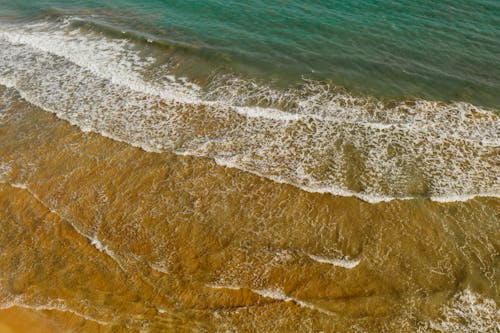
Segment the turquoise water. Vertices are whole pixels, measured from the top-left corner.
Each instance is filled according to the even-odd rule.
[[[138,38],[153,40],[168,48],[180,48],[195,60],[189,61],[186,72],[207,72],[217,69],[273,83],[278,86],[290,86],[306,78],[329,81],[354,92],[390,98],[419,98],[443,101],[465,101],[498,109],[500,102],[500,3],[494,0],[412,1],[264,1],[260,0],[240,1],[217,0],[199,1],[162,1],[158,0],[140,1],[120,0],[104,1],[10,1],[0,0],[0,20],[23,23],[44,20],[57,20],[63,17],[77,17],[93,29],[120,34],[123,30]]]
[[[0,0],[0,85],[16,91],[23,99],[81,128],[151,151],[212,158],[218,164],[236,168],[309,191],[356,197],[372,202],[425,197],[440,201],[466,200],[476,196],[499,196],[500,103],[500,5],[484,1],[451,2],[383,1],[346,2],[334,1],[245,1],[109,1],[105,3],[66,1],[9,2]]]
[[[0,182],[4,181],[6,216],[17,225],[29,205],[48,222],[63,221],[103,256],[119,264],[108,272],[140,272],[139,281],[165,280],[166,292],[150,284],[155,295],[143,310],[135,295],[117,305],[122,311],[128,302],[139,315],[109,317],[112,322],[141,324],[147,331],[146,318],[162,323],[185,312],[188,318],[216,318],[221,331],[231,329],[231,320],[261,322],[272,331],[276,322],[315,323],[334,330],[330,323],[339,320],[357,331],[374,324],[373,332],[391,331],[393,310],[405,317],[400,330],[410,331],[440,314],[437,307],[456,294],[432,329],[450,332],[485,331],[496,328],[497,311],[498,217],[494,215],[500,193],[500,2],[472,0],[440,1],[256,1],[166,1],[0,1],[0,138]],[[87,316],[116,301],[99,294],[93,299],[75,287],[75,311],[64,297],[50,297],[54,285],[35,284],[11,274],[12,296],[0,301],[42,308],[41,304]],[[150,308],[161,293],[168,295],[168,307]],[[131,248],[121,244],[121,234],[133,237]],[[126,144],[116,144],[76,128]],[[213,291],[220,303],[204,298]],[[292,306],[304,312],[290,318]],[[397,286],[376,281],[399,281]],[[303,191],[325,194],[316,196],[305,195]],[[328,321],[310,314],[328,315]],[[22,226],[15,230],[39,230]]]

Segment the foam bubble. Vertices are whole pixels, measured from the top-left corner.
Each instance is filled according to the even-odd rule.
[[[0,184],[6,184],[14,188],[20,189],[25,191],[30,194],[33,198],[42,205],[49,211],[60,218],[68,223],[73,229],[76,232],[81,236],[85,238],[93,246],[99,251],[103,253],[113,260],[122,270],[122,271],[126,271],[121,262],[118,256],[110,249],[99,240],[96,235],[90,235],[86,233],[73,223],[62,216],[59,212],[48,205],[35,193],[25,184],[19,183],[11,183],[7,181],[7,179],[3,178],[1,173],[0,173]],[[0,164],[0,172],[1,172],[1,168],[4,164]]]
[[[155,60],[136,51],[132,42],[65,26],[48,24],[28,27],[0,26],[0,83],[13,87],[28,101],[87,131],[91,131],[147,150],[213,158],[218,164],[243,170],[282,183],[290,184],[308,191],[356,197],[373,203],[398,199],[429,198],[436,201],[468,200],[476,196],[500,196],[500,121],[494,113],[465,103],[443,103],[428,101],[409,101],[388,105],[371,98],[353,97],[346,92],[322,83],[305,81],[302,87],[278,91],[257,83],[234,78],[216,77],[204,88],[172,75],[165,66],[155,67]]]
[[[208,284],[207,287],[214,289],[221,289],[236,290],[247,289],[252,292],[263,297],[269,298],[275,300],[286,302],[290,302],[295,304],[301,307],[316,311],[331,316],[335,316],[335,313],[321,307],[315,305],[309,302],[304,301],[297,298],[286,295],[284,291],[278,288],[256,289],[246,288],[237,286],[229,285],[220,285]]]
[[[347,258],[330,258],[309,254],[308,255],[311,259],[320,263],[324,263],[339,267],[341,267],[351,269],[355,267],[360,263],[360,259],[355,260]]]
[[[29,309],[37,311],[51,311],[55,310],[58,311],[67,312],[89,321],[95,322],[101,325],[105,325],[106,326],[114,323],[108,321],[102,320],[71,308],[65,304],[63,300],[52,300],[45,304],[30,304],[24,301],[20,298],[18,298],[14,301],[8,302],[0,304],[0,309],[6,309],[14,307],[17,307]]]
[[[10,163],[2,163],[4,162],[0,163],[0,182],[5,180],[7,175],[11,172],[12,168]]]
[[[330,316],[334,316],[336,314],[326,309],[317,306],[311,303],[292,297],[288,296],[280,289],[275,288],[273,289],[252,289],[252,291],[264,297],[282,301],[295,303],[301,307],[310,309]]]
[[[451,333],[458,332],[500,332],[500,312],[494,300],[481,297],[479,294],[472,292],[469,288],[457,294],[447,305],[441,309],[441,319],[430,321],[426,323],[419,330],[419,332],[427,332],[430,330],[437,332],[447,332]]]

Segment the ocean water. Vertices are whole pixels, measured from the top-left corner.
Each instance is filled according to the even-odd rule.
[[[495,332],[500,329],[499,295],[500,97],[500,4],[496,1],[190,1],[0,1],[0,222],[4,231],[0,239],[0,313],[18,308],[41,317],[49,331],[213,331],[312,332],[316,331]]]
[[[358,197],[372,202],[428,196],[436,200],[466,199],[475,196],[496,196],[500,186],[498,171],[498,141],[500,126],[495,108],[470,103],[486,93],[493,102],[498,94],[498,68],[495,45],[495,8],[479,6],[478,13],[493,14],[475,21],[484,24],[482,38],[493,38],[482,53],[476,46],[473,59],[465,44],[453,44],[452,40],[467,41],[475,36],[466,27],[449,33],[441,44],[428,37],[427,28],[440,33],[440,26],[427,25],[430,14],[420,15],[426,20],[396,31],[392,22],[387,29],[357,29],[360,24],[377,26],[374,16],[385,23],[400,8],[379,3],[381,12],[387,7],[387,16],[374,14],[378,7],[342,8],[329,5],[301,6],[289,2],[272,8],[263,4],[232,5],[215,3],[200,4],[185,2],[175,4],[112,2],[108,5],[42,2],[36,6],[4,5],[6,18],[1,30],[2,56],[0,83],[18,90],[25,99],[82,128],[153,151],[167,151],[179,154],[211,157],[220,164],[234,167],[311,191]],[[470,88],[482,91],[473,98],[450,98]],[[455,80],[459,75],[446,68],[453,62],[465,64],[452,67],[469,81]],[[385,43],[391,56],[384,61],[379,49]],[[313,20],[318,12],[325,13],[327,23]],[[427,10],[428,6],[415,7],[407,5],[404,11]],[[446,45],[441,52],[431,52],[431,45]],[[445,18],[437,17],[437,22],[450,27]],[[340,32],[353,24],[353,33]],[[422,39],[405,34],[409,31],[421,35]],[[384,35],[384,43],[376,42],[378,34]],[[376,91],[373,95],[361,94],[366,89]],[[398,53],[397,66],[389,63]],[[442,52],[460,59],[451,61]],[[437,99],[427,100],[431,91]]]
[[[132,1],[114,0],[104,2],[98,1],[1,1],[2,17],[23,23],[39,20],[55,21],[69,19],[88,25],[90,29],[119,36],[123,31],[137,39],[154,41],[167,48],[173,48],[195,58],[185,66],[195,66],[195,70],[185,69],[188,74],[199,75],[199,67],[207,67],[206,72],[221,68],[235,74],[279,82],[280,86],[288,86],[305,78],[325,80],[357,92],[389,98],[422,98],[443,101],[465,101],[498,108],[500,83],[499,61],[500,45],[500,7],[496,1],[367,1],[360,2],[330,1],[279,1],[271,3],[264,1]],[[203,62],[197,66],[193,64],[196,60]]]

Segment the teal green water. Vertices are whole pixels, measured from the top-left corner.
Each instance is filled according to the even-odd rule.
[[[197,323],[214,323],[212,331],[500,332],[498,304],[500,159],[500,0],[412,1],[340,1],[190,0],[30,1],[0,0],[0,180],[1,228],[17,232],[0,235],[14,248],[0,251],[7,256],[0,261],[0,307],[23,306],[35,309],[61,310],[107,325],[102,331],[161,331],[161,325],[187,320],[194,330],[204,331]],[[84,246],[83,256],[68,256],[55,243],[67,248],[73,241]],[[134,283],[113,293],[115,272]],[[86,273],[107,272],[85,285]],[[63,268],[66,258],[76,258],[75,270]],[[61,283],[46,282],[43,277],[62,276]],[[57,239],[65,227],[74,235]],[[84,331],[88,326],[74,320]]]
[[[184,46],[203,60],[203,68],[220,66],[240,74],[272,81],[281,85],[290,85],[304,77],[330,81],[353,91],[382,97],[397,98],[415,97],[443,101],[466,101],[499,109],[500,99],[500,2],[493,0],[416,1],[412,0],[394,1],[384,0],[357,1],[321,0],[310,1],[218,0],[196,1],[190,0],[174,1],[158,0],[138,1],[124,0],[96,1],[12,1],[0,0],[0,19],[24,22],[75,16],[98,27],[118,32],[127,31],[141,38],[152,39],[170,46]]]

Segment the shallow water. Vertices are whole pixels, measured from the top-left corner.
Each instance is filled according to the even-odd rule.
[[[288,183],[309,191],[356,197],[372,202],[419,197],[428,197],[442,201],[462,200],[476,196],[497,196],[500,185],[498,170],[500,120],[494,112],[463,102],[448,103],[417,100],[386,103],[369,97],[355,97],[346,92],[318,82],[307,82],[299,88],[282,91],[237,78],[215,77],[203,87],[168,73],[169,65],[159,65],[154,58],[141,56],[142,50],[131,49],[134,45],[123,39],[115,39],[58,24],[44,24],[27,27],[6,27],[1,36],[0,84],[17,89],[24,99],[76,125],[85,131],[93,131],[147,150],[213,158],[218,164],[235,167],[283,183]]]
[[[112,332],[149,331],[250,332],[499,332],[500,128],[498,96],[496,3],[482,1],[454,5],[451,13],[448,4],[429,5],[375,1],[356,5],[317,2],[307,5],[289,1],[285,5],[207,1],[203,5],[193,2],[149,2],[110,1],[106,6],[92,2],[44,1],[31,4],[0,1],[0,304],[0,330],[27,331],[12,317],[38,323],[40,331]],[[392,54],[394,63],[374,61],[381,50]],[[419,53],[433,44],[437,52]],[[468,42],[478,55],[472,60]],[[303,50],[296,41],[310,45]]]
[[[32,2],[15,2],[3,0],[0,4],[0,15],[12,21],[31,22],[36,19],[49,20],[72,18],[94,29],[119,36],[123,32],[140,39],[153,41],[170,48],[180,49],[183,56],[195,56],[184,69],[185,73],[196,75],[216,69],[229,71],[248,77],[279,81],[281,86],[299,81],[303,76],[318,80],[331,80],[336,84],[361,92],[394,98],[413,97],[446,101],[466,101],[497,107],[499,102],[500,74],[499,58],[500,46],[500,7],[495,0],[411,1],[373,0],[360,2],[330,1],[319,0],[306,2],[294,0],[269,2],[260,0],[241,1],[167,1],[151,0],[138,2],[127,0],[93,1],[47,0]]]
[[[237,170],[218,166],[209,159],[177,156],[169,153],[151,153],[91,133],[87,133],[22,100],[14,90],[5,90],[0,130],[1,142],[1,180],[2,262],[1,297],[2,307],[19,307],[40,310],[60,327],[87,331],[99,328],[105,331],[125,330],[268,331],[394,331],[443,331],[470,330],[493,331],[498,328],[498,218],[499,204],[496,198],[478,198],[464,202],[440,203],[419,199],[371,204],[357,199],[305,192],[293,186],[277,183]]]

